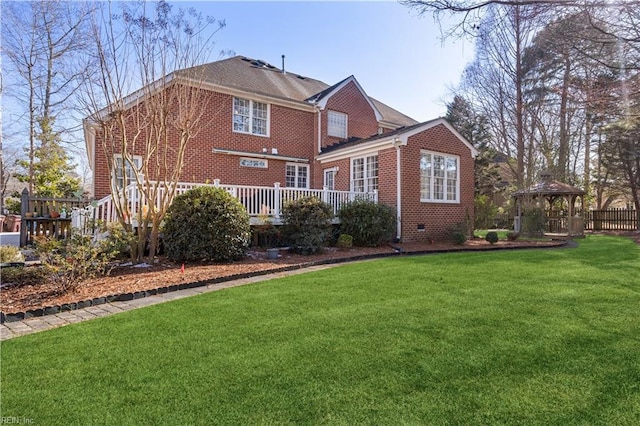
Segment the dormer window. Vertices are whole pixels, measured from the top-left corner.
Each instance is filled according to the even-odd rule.
[[[240,98],[234,98],[233,111],[233,132],[245,133],[263,136],[268,136],[269,130],[269,106],[268,104]]]
[[[348,119],[348,115],[340,112],[332,111],[328,111],[328,136],[337,137],[343,139],[347,139],[347,127]]]

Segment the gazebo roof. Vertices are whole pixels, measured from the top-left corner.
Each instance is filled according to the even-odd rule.
[[[544,179],[527,189],[516,191],[513,196],[524,195],[552,196],[555,195],[584,195],[587,193],[582,189],[557,181],[548,179]]]

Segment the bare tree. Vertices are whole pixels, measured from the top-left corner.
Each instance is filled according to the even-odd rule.
[[[534,7],[516,7],[512,8],[490,7],[478,30],[475,60],[467,67],[463,80],[464,89],[471,94],[470,98],[479,109],[479,113],[488,118],[488,125],[492,135],[493,148],[516,160],[512,167],[514,181],[518,188],[522,188],[530,181],[535,161],[533,157],[530,110],[526,110],[524,54],[534,36],[537,29],[537,19],[545,11]]]
[[[137,262],[143,261],[146,244],[149,240],[148,261],[152,260],[155,254],[161,222],[176,193],[176,186],[182,172],[187,146],[202,125],[201,118],[207,107],[207,93],[202,86],[202,76],[207,66],[198,66],[206,59],[213,46],[212,38],[225,22],[203,17],[193,11],[172,11],[172,6],[161,0],[151,9],[146,2],[124,4],[116,14],[110,2],[94,22],[94,40],[100,66],[100,74],[94,86],[89,87],[86,100],[89,113],[87,124],[95,133],[96,147],[114,177],[111,181],[111,194],[120,223],[127,232],[135,236],[132,246],[132,259]],[[127,189],[135,188],[135,196]]]
[[[39,0],[31,2],[2,2],[3,19],[2,32],[3,55],[8,59],[6,72],[11,72],[17,83],[7,87],[6,94],[13,97],[24,113],[19,116],[27,122],[21,137],[28,140],[28,167],[26,177],[31,193],[34,188],[34,177],[38,134],[46,131],[38,126],[39,122],[58,123],[60,128],[52,130],[61,135],[74,126],[67,121],[73,108],[73,98],[87,74],[90,65],[86,57],[88,28],[86,24],[91,11],[88,3],[79,3],[60,1]]]

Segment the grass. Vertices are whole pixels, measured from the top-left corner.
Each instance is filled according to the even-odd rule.
[[[576,249],[481,252],[397,258],[355,264],[212,293],[6,341],[2,345],[1,415],[29,418],[38,424],[463,424],[640,424],[640,249],[628,239],[591,235]]]

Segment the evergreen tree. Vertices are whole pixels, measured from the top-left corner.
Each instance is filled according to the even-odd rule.
[[[445,119],[466,139],[478,149],[479,153],[475,160],[475,189],[477,195],[485,195],[490,196],[502,190],[502,186],[500,184],[502,180],[495,159],[497,152],[489,146],[491,136],[488,130],[486,117],[476,113],[470,103],[461,96],[456,95],[451,103],[447,104],[447,112]]]
[[[33,195],[41,197],[49,197],[58,198],[75,196],[80,189],[80,179],[74,176],[75,167],[71,162],[69,157],[61,145],[60,133],[53,130],[54,119],[38,118],[37,146],[34,151],[33,174]],[[26,172],[16,176],[20,182],[29,182],[29,160],[22,160],[18,163]]]

